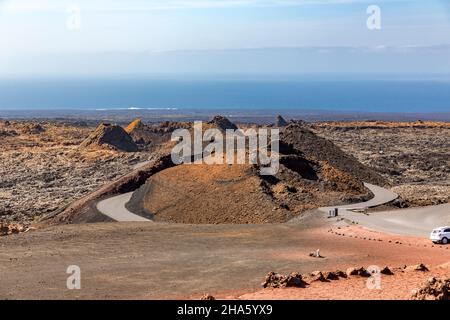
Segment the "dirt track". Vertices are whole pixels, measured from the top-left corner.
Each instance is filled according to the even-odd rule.
[[[260,283],[267,272],[274,271],[287,273],[292,271],[307,272],[371,264],[388,265],[414,264],[421,262],[436,265],[450,261],[450,251],[437,247],[400,246],[393,243],[371,241],[338,236],[328,232],[323,219],[318,219],[313,215],[295,223],[270,225],[179,225],[175,224],[105,223],[81,225],[53,226],[45,229],[0,239],[0,298],[14,299],[29,298],[33,299],[78,298],[110,299],[147,298],[168,298],[198,296],[206,292],[213,294],[232,292],[237,293],[254,292],[260,288]],[[66,290],[66,268],[70,265],[80,265],[82,277],[82,290]],[[308,252],[321,248],[324,259],[310,258]]]

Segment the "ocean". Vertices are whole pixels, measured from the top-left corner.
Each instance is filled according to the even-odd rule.
[[[165,78],[157,79],[129,78],[115,79],[28,79],[0,80],[0,110],[65,110],[69,109],[84,110],[107,110],[111,109],[152,110],[213,109],[242,110],[262,109],[323,110],[353,112],[443,113],[450,112],[450,80],[374,80],[360,79],[338,80],[281,78],[273,79],[182,79]]]

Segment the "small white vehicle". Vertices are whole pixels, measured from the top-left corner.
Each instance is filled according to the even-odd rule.
[[[446,227],[440,227],[433,230],[430,235],[430,239],[431,239],[433,243],[437,243],[448,244],[450,240],[450,227],[448,226],[444,226]]]

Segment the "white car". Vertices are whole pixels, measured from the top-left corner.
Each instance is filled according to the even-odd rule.
[[[442,227],[434,229],[431,233],[430,235],[430,239],[435,243],[440,243],[445,244],[449,243],[450,239],[450,227],[448,226],[444,227]]]

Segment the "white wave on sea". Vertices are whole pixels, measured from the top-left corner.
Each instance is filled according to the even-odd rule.
[[[93,110],[98,111],[104,111],[123,110],[147,110],[151,111],[155,110],[156,111],[160,110],[165,111],[175,111],[179,109],[177,108],[172,108],[168,107],[164,108],[163,107],[155,108],[147,108],[133,107],[130,107],[126,108],[97,108]]]

